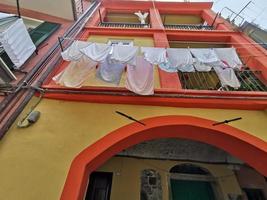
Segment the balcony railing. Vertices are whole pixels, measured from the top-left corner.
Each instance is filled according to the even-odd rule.
[[[212,30],[214,29],[213,26],[205,25],[201,25],[185,24],[166,24],[163,26],[167,29],[183,30]]]
[[[128,23],[112,22],[103,22],[99,23],[100,28],[101,27],[105,27],[120,28],[149,28],[150,26],[150,24],[146,24],[134,23]]]
[[[178,72],[179,77],[181,81],[183,89],[202,90],[216,90],[237,91],[267,91],[267,86],[262,83],[255,75],[255,74],[259,74],[262,72],[258,71],[244,70],[242,71],[236,71],[235,73],[237,77],[240,82],[241,86],[240,88],[236,89],[230,87],[226,87],[222,88],[220,81],[215,71],[205,72]]]

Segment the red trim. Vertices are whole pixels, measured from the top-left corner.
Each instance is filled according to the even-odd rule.
[[[124,126],[108,134],[81,152],[73,161],[70,168],[61,197],[61,200],[83,200],[87,185],[89,174],[102,165],[106,161],[119,152],[136,144],[153,139],[166,138],[181,138],[195,140],[213,145],[224,150],[247,163],[264,175],[267,176],[267,143],[245,132],[227,125],[213,126],[211,125],[215,122],[205,119],[188,116],[162,116],[142,120],[142,122],[146,124],[146,126],[134,123]]]
[[[252,110],[263,110],[267,109],[267,100],[253,100],[231,99],[222,99],[214,97],[215,98],[194,98],[194,96],[188,95],[188,98],[182,97],[181,98],[175,97],[174,98],[170,97],[164,97],[142,96],[136,96],[114,95],[98,95],[92,94],[88,95],[80,94],[67,94],[51,93],[47,92],[45,95],[46,98],[63,100],[74,101],[97,103],[112,104],[124,104],[137,105],[160,106],[176,107],[197,108],[204,108],[225,109],[229,109]]]

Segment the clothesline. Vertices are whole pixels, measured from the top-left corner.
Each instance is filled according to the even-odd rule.
[[[197,71],[204,72],[209,72],[212,68],[216,72],[221,83],[222,87],[229,86],[235,88],[239,88],[240,84],[235,74],[234,69],[240,70],[243,65],[234,48],[201,49],[177,48],[168,48],[140,47],[142,55],[141,57],[138,52],[138,47],[133,46],[113,45],[115,46],[99,43],[94,43],[83,41],[75,41],[72,45],[63,52],[61,53],[64,60],[73,62],[68,67],[52,79],[57,83],[69,87],[81,87],[86,78],[93,72],[97,65],[96,78],[100,79],[104,81],[118,85],[125,67],[127,67],[126,74],[126,88],[138,94],[145,95],[149,95],[154,94],[154,84],[153,65],[157,65],[161,69],[171,73],[180,71],[183,72],[193,72]]]

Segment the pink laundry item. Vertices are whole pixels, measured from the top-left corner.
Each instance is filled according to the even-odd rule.
[[[131,91],[137,94],[142,95],[153,95],[154,93],[154,72],[153,65],[151,64],[142,57],[144,56],[138,56],[137,59],[137,65],[135,66],[127,65],[126,84],[126,88]]]

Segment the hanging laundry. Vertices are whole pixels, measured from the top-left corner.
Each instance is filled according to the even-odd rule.
[[[90,74],[90,73],[94,72],[96,68],[97,62],[94,61],[85,56],[83,56],[77,61],[71,62],[64,70],[57,75],[53,77],[53,80],[58,84],[67,87],[76,88],[80,88],[87,79]]]
[[[67,61],[78,61],[83,55],[80,51],[80,49],[84,48],[90,45],[91,44],[90,42],[82,41],[77,41],[77,40],[73,42],[66,50],[61,53],[62,58]]]
[[[138,56],[137,59],[137,64],[135,67],[131,65],[127,65],[126,84],[126,88],[131,91],[137,94],[142,95],[150,95],[154,94],[154,70],[153,65],[146,61],[143,57],[144,56]]]
[[[138,47],[128,46],[116,45],[114,46],[113,47],[112,54],[110,58],[112,61],[113,62],[117,62],[123,64],[128,64],[134,66],[136,66],[136,62],[138,51]]]
[[[96,77],[106,82],[111,83],[118,85],[119,85],[121,78],[123,72],[125,68],[125,64],[122,64],[114,63],[110,60],[110,56],[108,56],[104,61],[104,62],[99,63],[99,66],[96,73]]]
[[[92,43],[92,44],[84,48],[80,49],[81,52],[88,57],[93,60],[99,62],[104,62],[107,57],[110,53],[112,49],[112,47],[111,46],[106,44]]]
[[[222,87],[229,86],[233,88],[238,89],[240,87],[240,83],[234,71],[235,70],[231,68],[226,66],[225,64],[221,62],[218,66],[215,66],[213,67],[221,83]]]
[[[189,50],[190,49],[182,49],[172,48],[168,48],[167,51],[167,56],[168,62],[166,63],[162,63],[158,66],[163,70],[169,72],[177,72],[178,70],[182,72],[194,72],[195,70],[193,64],[193,58]]]
[[[206,63],[202,63],[198,61],[198,60],[194,58],[194,61],[193,66],[195,67],[196,71],[203,72],[207,72],[211,71],[212,67],[212,65],[213,63],[208,64]]]
[[[194,48],[196,49],[190,49],[191,52],[196,59],[201,63],[209,63],[218,62],[219,60],[219,59],[214,50],[215,49],[210,49],[198,48],[200,49]]]
[[[231,68],[241,70],[242,66],[243,66],[242,62],[239,57],[237,53],[235,48],[216,48],[215,51],[217,55],[220,60],[228,63],[228,64]]]
[[[7,54],[16,67],[16,68],[20,68],[33,53],[36,49],[36,48],[30,37],[25,25],[24,24],[22,19],[18,19],[14,22],[10,22],[10,24],[4,31],[0,33],[0,43],[2,43],[2,45]]]
[[[164,48],[145,47],[141,47],[141,51],[144,55],[145,60],[146,60],[152,64],[157,65],[161,64],[162,63],[166,63],[168,62],[166,54],[166,49]]]

